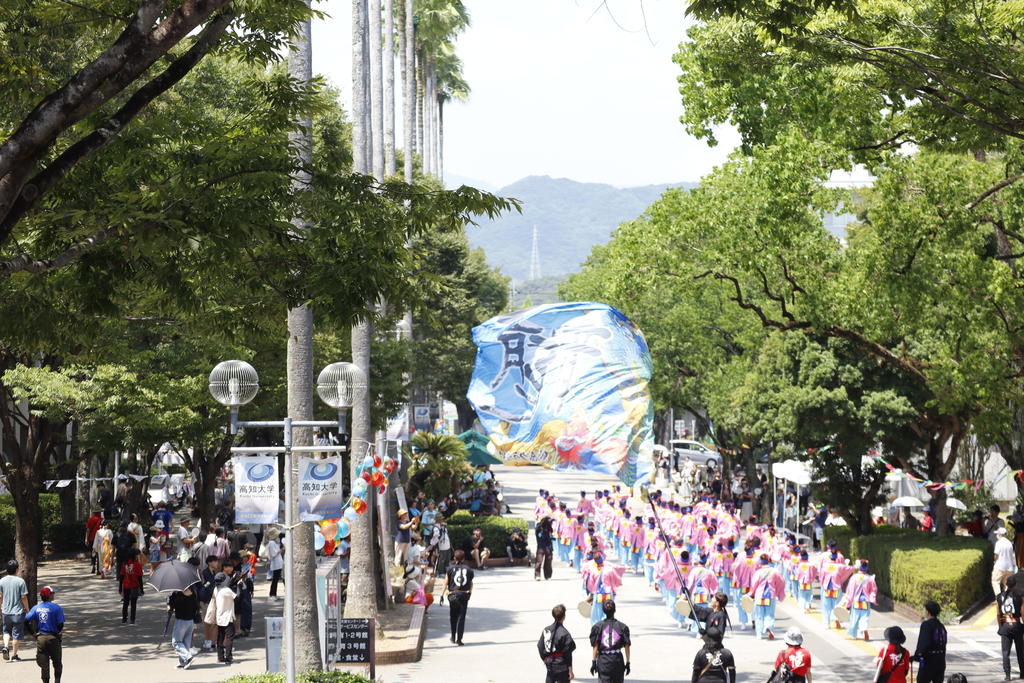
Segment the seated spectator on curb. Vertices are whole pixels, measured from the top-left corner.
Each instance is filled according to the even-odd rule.
[[[465,542],[462,548],[466,557],[473,560],[475,567],[482,570],[485,569],[484,564],[491,554],[490,550],[487,546],[485,538],[480,527],[473,528],[472,535]]]
[[[529,562],[529,553],[527,543],[523,535],[520,531],[516,530],[510,535],[506,548],[508,563],[511,565],[520,562]]]

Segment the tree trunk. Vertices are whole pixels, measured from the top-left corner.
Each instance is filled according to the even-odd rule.
[[[458,418],[459,431],[462,432],[473,428],[473,424],[476,418],[476,414],[468,400],[462,399],[454,401],[457,410]]]
[[[397,171],[396,144],[396,106],[395,87],[394,0],[384,0],[383,7],[384,14],[382,59],[383,63],[384,136],[384,176],[393,176]]]
[[[21,469],[16,476],[8,476],[8,483],[16,512],[15,523],[15,558],[19,565],[19,575],[27,582],[29,603],[33,605],[36,601],[37,589],[38,560],[42,551],[41,518],[41,511],[39,503],[39,495],[41,480],[30,470]]]
[[[426,67],[424,49],[417,50],[415,69],[417,94],[416,101],[416,121],[417,141],[416,150],[419,154],[421,159],[421,174],[426,175],[428,171],[428,163],[425,145],[425,129],[426,97]]]
[[[437,118],[437,170],[438,176],[442,184],[444,183],[444,166],[443,155],[444,153],[443,142],[444,122],[443,117],[444,99],[438,101],[437,110],[438,113]]]
[[[317,670],[321,668],[318,618],[315,600],[305,599],[316,592],[316,567],[312,525],[303,523],[295,525],[288,534],[291,557],[285,560],[293,563],[295,636],[295,658],[297,671]],[[296,420],[313,420],[313,316],[309,307],[301,306],[288,310],[288,329],[289,333],[287,353],[288,377],[288,416]],[[308,446],[313,444],[312,428],[296,428],[293,432],[292,444],[296,446]],[[292,455],[286,475],[291,478],[293,492],[298,490],[298,458]],[[291,515],[294,524],[298,522],[297,497],[293,496]]]
[[[201,532],[203,539],[210,526],[216,521],[215,494],[217,482],[217,470],[219,469],[211,459],[204,458],[203,463],[192,472],[197,475],[198,481],[195,489],[197,505],[200,516]]]
[[[383,180],[385,167],[384,140],[383,81],[381,19],[381,0],[369,0],[368,10],[369,20],[368,28],[370,69],[370,87],[372,146],[372,169],[374,177],[379,180]]]
[[[351,526],[351,542],[350,573],[345,614],[346,618],[359,618],[374,617],[377,611],[373,521],[373,514],[368,511],[356,517]],[[365,319],[352,327],[351,338],[353,361],[362,371],[366,380],[364,388],[355,392],[352,413],[351,438],[351,455],[352,481],[357,478],[356,469],[369,450],[372,437],[370,407],[370,347],[373,325]],[[366,501],[372,509],[373,495]]]
[[[352,521],[350,536],[351,546],[349,582],[344,616],[351,618],[367,618],[376,616],[377,610],[372,514],[366,512]],[[364,386],[356,388],[351,416],[350,449],[351,481],[357,479],[356,470],[371,444],[370,396],[369,379],[372,324],[368,319],[354,324],[351,330],[352,362],[363,371],[365,380]],[[365,64],[357,73],[355,67],[353,77],[353,120],[365,134],[367,128],[369,89],[365,78],[360,76],[365,72]],[[360,61],[366,55],[361,45],[366,25],[366,0],[353,0],[353,63]],[[369,173],[370,157],[354,158],[355,172]],[[368,504],[372,504],[372,496],[368,496]]]
[[[364,60],[364,44],[366,37],[366,0],[352,0],[352,82],[353,94],[352,103],[353,157],[353,171],[357,173],[367,173],[369,165],[367,99],[365,95],[366,70]]]
[[[416,110],[417,84],[415,62],[415,41],[414,0],[404,0],[405,17],[403,62],[404,66],[405,106],[404,115],[405,155],[404,174],[406,183],[412,183],[414,178],[414,161],[416,141]]]

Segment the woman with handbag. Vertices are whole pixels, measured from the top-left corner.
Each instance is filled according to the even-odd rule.
[[[705,645],[696,655],[693,662],[693,671],[691,683],[736,683],[736,674],[734,658],[731,652],[723,646],[722,642],[724,634],[717,626],[709,626],[703,636]]]

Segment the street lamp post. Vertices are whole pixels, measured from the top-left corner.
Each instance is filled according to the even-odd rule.
[[[230,360],[218,364],[211,372],[209,378],[209,389],[214,399],[230,409],[230,434],[237,434],[240,428],[282,428],[282,446],[232,447],[231,454],[283,453],[285,465],[285,528],[291,538],[291,530],[298,525],[294,519],[295,493],[292,477],[291,453],[306,453],[345,452],[347,448],[344,438],[339,445],[292,446],[292,430],[297,427],[337,427],[340,436],[346,433],[345,417],[357,388],[366,384],[361,370],[352,363],[332,363],[322,370],[317,381],[317,393],[326,404],[338,411],[338,421],[301,421],[286,417],[282,420],[264,421],[238,421],[238,408],[252,401],[259,389],[258,376],[255,369],[246,361]],[[294,583],[293,579],[295,552],[288,552],[285,563],[285,625],[286,677],[287,683],[295,683],[294,600]]]

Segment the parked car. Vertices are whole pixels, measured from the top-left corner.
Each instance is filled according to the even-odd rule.
[[[721,470],[723,463],[721,454],[699,442],[693,440],[683,439],[670,441],[671,448],[676,458],[676,462],[680,463],[684,458],[688,458],[695,463],[701,466],[712,467]]]

